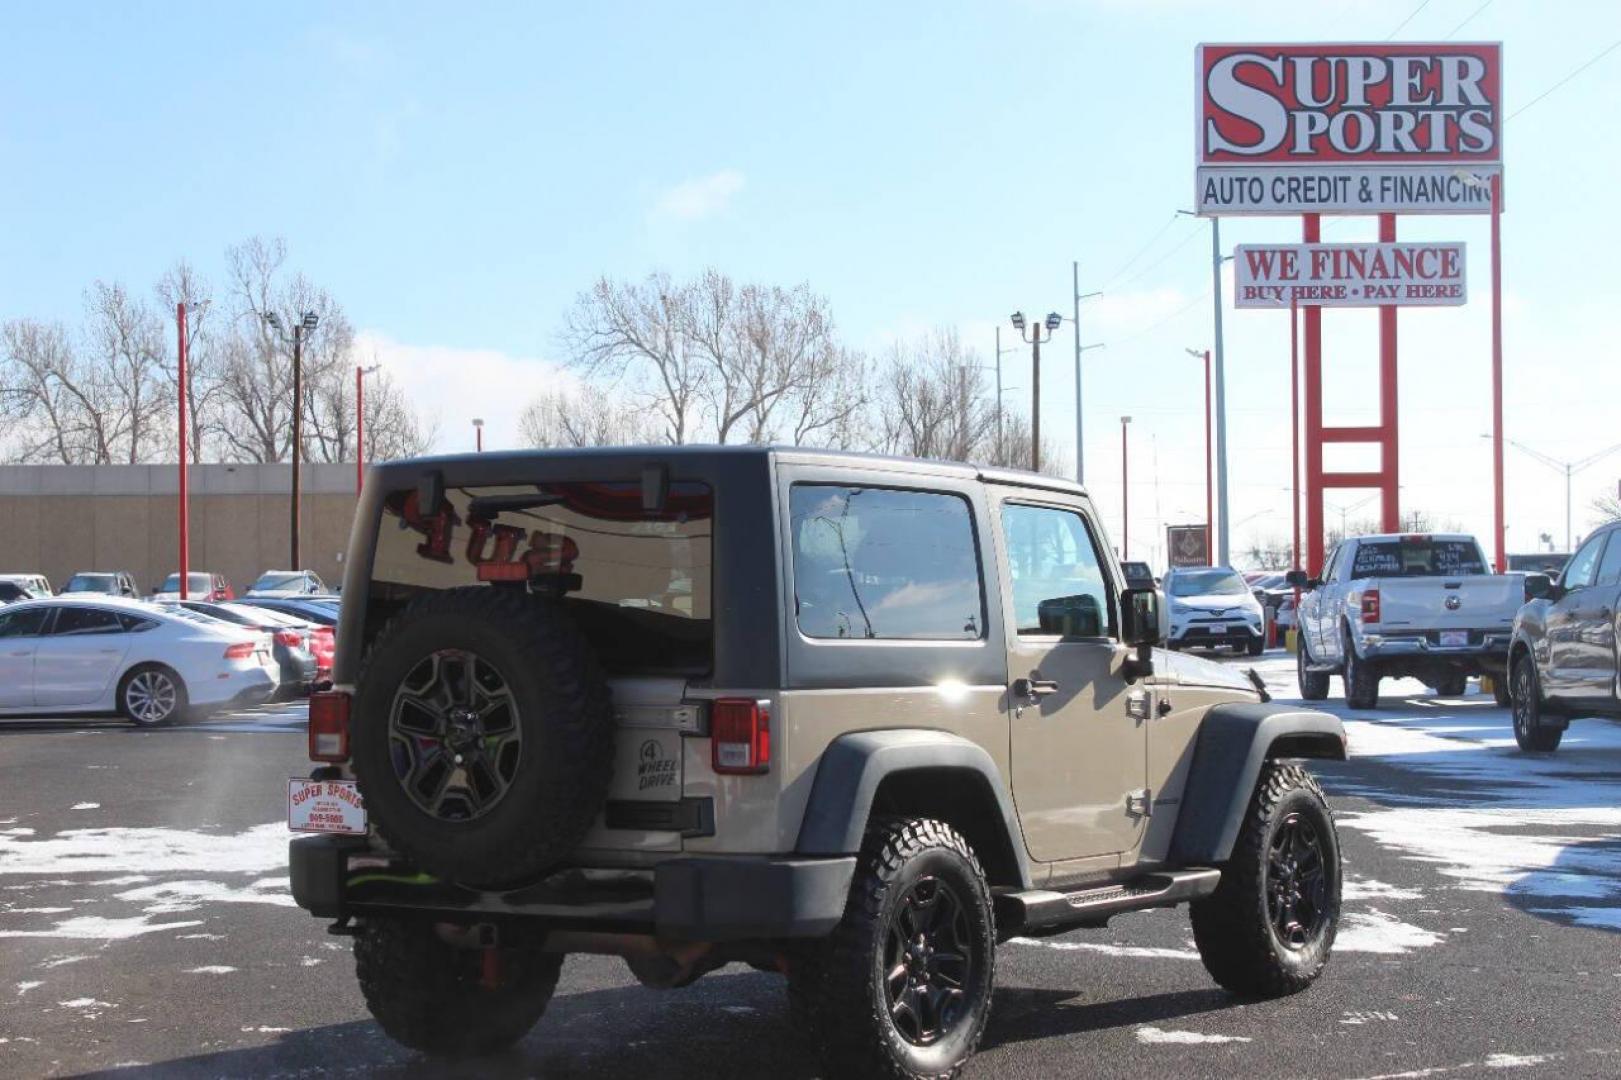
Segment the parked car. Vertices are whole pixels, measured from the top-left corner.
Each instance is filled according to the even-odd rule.
[[[273,654],[279,667],[279,684],[276,697],[283,699],[308,694],[315,683],[330,673],[332,631],[278,612],[233,603],[187,600],[160,602],[160,606],[171,609],[177,608],[269,635],[273,644]],[[317,637],[325,639],[324,648],[316,644]],[[317,654],[318,647],[325,658],[324,666]]]
[[[338,606],[320,598],[265,598],[248,596],[237,602],[245,605],[283,613],[329,628],[336,628],[339,611]]]
[[[39,574],[18,573],[14,574],[0,574],[0,582],[7,582],[18,585],[29,592],[34,598],[44,598],[52,596],[55,592],[46,576]]]
[[[1265,614],[1243,579],[1236,571],[1225,567],[1172,567],[1165,575],[1163,586],[1169,606],[1169,647],[1173,649],[1229,647],[1256,657],[1264,651],[1266,643]]]
[[[1570,558],[1569,553],[1545,552],[1523,554],[1509,553],[1506,558],[1507,570],[1540,573],[1553,577],[1559,575]]]
[[[1418,677],[1447,697],[1462,694],[1471,675],[1491,675],[1501,704],[1508,704],[1505,674],[1514,618],[1525,599],[1525,576],[1492,574],[1476,538],[1461,534],[1383,534],[1346,539],[1328,557],[1320,580],[1292,570],[1289,580],[1307,591],[1300,602],[1301,643],[1296,653],[1301,693],[1309,701],[1326,699],[1331,674],[1342,674],[1347,702],[1354,708],[1375,708],[1383,677]]]
[[[7,605],[21,601],[39,598],[36,594],[18,583],[12,581],[0,580],[0,605]]]
[[[290,597],[330,593],[329,589],[315,572],[307,570],[296,571],[272,570],[264,573],[253,583],[244,595],[249,598]]]
[[[1557,749],[1572,716],[1594,714],[1621,716],[1621,546],[1621,523],[1612,523],[1593,532],[1569,559],[1556,582],[1538,574],[1527,577],[1527,592],[1532,596],[1515,617],[1509,655],[1509,689],[1515,738],[1523,750],[1550,751]]]
[[[268,636],[210,620],[184,617],[148,603],[111,597],[85,595],[22,602],[0,610],[0,715],[120,714],[140,727],[171,723],[193,711],[261,702],[275,691],[279,675]]]
[[[228,580],[221,574],[192,571],[188,573],[187,600],[226,601],[234,598],[234,592]],[[180,574],[172,573],[154,590],[152,598],[156,600],[180,600]]]
[[[1340,912],[1342,875],[1335,829],[1321,789],[1294,758],[1344,758],[1343,725],[1331,715],[1269,702],[1264,688],[1223,665],[1161,651],[1158,592],[1127,587],[1096,508],[1082,488],[1049,475],[765,446],[502,453],[393,462],[370,469],[349,544],[346,615],[334,688],[311,697],[309,743],[315,773],[289,786],[289,823],[310,835],[289,845],[295,902],[352,935],[362,999],[390,1037],[444,1057],[489,1054],[520,1040],[547,1008],[567,952],[616,952],[645,986],[677,988],[738,959],[787,976],[789,1016],[830,1077],[952,1077],[976,1048],[991,1013],[997,943],[1098,925],[1125,911],[1190,903],[1192,938],[1214,980],[1249,999],[1304,991],[1327,964]],[[507,529],[504,550],[473,539],[477,529]]]
[[[140,594],[132,574],[127,572],[81,571],[71,576],[59,595],[76,596],[101,595],[139,599]]]

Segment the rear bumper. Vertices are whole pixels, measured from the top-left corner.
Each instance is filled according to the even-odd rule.
[[[1425,638],[1366,635],[1359,644],[1359,654],[1364,660],[1399,661],[1405,660],[1435,663],[1488,672],[1502,670],[1506,664],[1511,638],[1509,632],[1485,634],[1478,643],[1459,646],[1441,646]]]
[[[508,891],[481,891],[421,878],[406,869],[382,865],[361,837],[313,836],[294,839],[290,844],[291,889],[296,903],[321,918],[414,917],[466,923],[510,919],[533,919],[556,928],[651,933],[661,937],[697,941],[726,941],[823,936],[841,920],[855,866],[855,857],[678,856],[642,872],[566,871],[536,885]],[[362,865],[349,865],[357,855]]]
[[[230,672],[229,676],[187,683],[191,704],[202,706],[242,706],[259,704],[269,699],[278,687],[278,679],[264,668],[254,667]]]

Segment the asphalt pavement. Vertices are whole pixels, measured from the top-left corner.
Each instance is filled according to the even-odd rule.
[[[1388,683],[1378,711],[1344,710],[1337,678],[1329,705],[1348,720],[1353,760],[1320,769],[1337,817],[1347,876],[1345,917],[1331,964],[1316,987],[1280,1002],[1241,1003],[1211,984],[1196,956],[1184,910],[1125,915],[1106,929],[1008,944],[999,951],[995,1010],[969,1077],[1131,1076],[1364,1077],[1621,1076],[1621,724],[1578,720],[1557,755],[1526,756],[1515,749],[1506,713],[1481,694],[1442,700],[1415,682]],[[733,965],[678,991],[643,990],[615,958],[571,957],[548,1014],[511,1054],[453,1070],[396,1047],[369,1019],[355,984],[348,944],[291,904],[286,878],[285,778],[308,772],[299,705],[249,711],[169,730],[137,731],[115,723],[0,721],[0,1076],[96,1074],[173,1077],[343,1075],[458,1076],[816,1077],[813,1054],[788,1023],[781,979]],[[1274,653],[1254,663],[1281,699],[1295,694],[1292,659]]]

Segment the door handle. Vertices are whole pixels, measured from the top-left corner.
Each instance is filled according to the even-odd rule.
[[[1019,678],[1014,681],[1012,688],[1013,695],[1034,705],[1042,697],[1055,693],[1060,689],[1057,681],[1034,678]]]

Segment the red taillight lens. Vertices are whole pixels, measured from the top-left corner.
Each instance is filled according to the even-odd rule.
[[[308,756],[314,762],[343,762],[349,758],[349,729],[350,695],[336,691],[321,691],[311,695],[309,699]]]
[[[226,648],[224,655],[226,659],[247,659],[253,656],[255,649],[255,644],[250,641],[234,643]]]
[[[749,699],[718,699],[711,706],[712,768],[718,774],[758,774],[768,771],[770,762],[770,714],[768,703]]]
[[[1361,596],[1361,622],[1366,623],[1376,623],[1380,621],[1381,611],[1380,592],[1376,589],[1370,589],[1363,592]]]
[[[296,632],[289,630],[276,631],[274,636],[277,643],[291,647],[298,647],[302,645],[304,640],[301,635]]]

